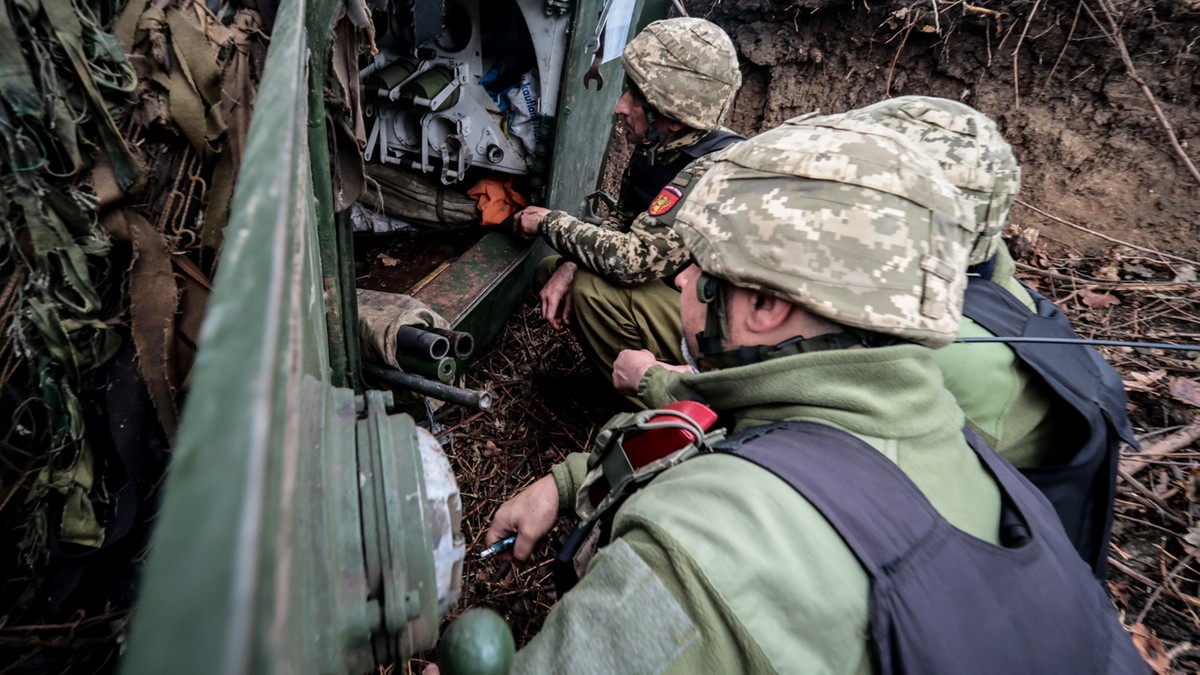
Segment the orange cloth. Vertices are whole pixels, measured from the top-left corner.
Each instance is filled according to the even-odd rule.
[[[468,196],[476,199],[478,208],[481,213],[481,224],[485,226],[499,225],[504,222],[515,213],[529,204],[528,199],[516,191],[513,187],[513,179],[509,178],[505,180],[495,177],[486,177],[479,181],[466,192]]]

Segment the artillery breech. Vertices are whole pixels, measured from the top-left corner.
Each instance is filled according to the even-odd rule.
[[[396,336],[398,352],[397,356],[410,355],[427,359],[441,359],[447,356],[450,350],[450,342],[446,337],[432,333],[415,326],[400,326],[396,331]]]
[[[416,375],[378,366],[370,363],[363,363],[364,373],[385,383],[447,402],[486,411],[491,407],[491,396],[486,392],[466,389],[441,383]]]

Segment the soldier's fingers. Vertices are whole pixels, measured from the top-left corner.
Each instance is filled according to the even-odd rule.
[[[512,550],[512,556],[517,560],[523,562],[528,561],[532,554],[536,540],[530,537],[518,534],[518,538]]]

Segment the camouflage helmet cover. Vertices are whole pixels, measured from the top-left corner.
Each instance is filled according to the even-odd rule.
[[[887,100],[845,113],[845,117],[875,122],[888,127],[917,142],[925,152],[941,163],[947,178],[959,188],[975,210],[977,233],[968,264],[979,264],[993,257],[1001,241],[1000,236],[1020,187],[1020,168],[1010,145],[1002,136],[996,123],[984,114],[965,104],[947,99],[921,96],[906,96]]]
[[[736,50],[730,38],[721,28],[704,19],[683,17],[656,21],[650,24],[628,43],[622,52],[621,61],[627,76],[639,89],[653,108],[670,118],[693,128],[707,131],[718,128],[726,116],[741,82]]]
[[[911,141],[877,124],[823,125],[820,118],[798,118],[725,150],[676,209],[675,228],[702,271],[740,286],[775,294],[839,324],[896,336],[935,348],[951,342],[958,328],[966,279],[964,272],[974,224],[957,189],[944,176],[938,164]]]

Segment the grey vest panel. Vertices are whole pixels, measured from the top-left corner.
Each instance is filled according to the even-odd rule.
[[[1026,469],[1021,471],[1049,499],[1076,549],[1098,577],[1104,577],[1112,518],[1119,441],[1123,440],[1137,448],[1126,414],[1124,387],[1119,375],[1093,348],[1085,345],[1016,343],[1008,345],[1022,363],[1032,369],[1086,423],[1086,432],[1080,435],[1078,446],[1072,449],[1069,459],[1062,464]],[[1036,315],[1004,288],[988,280],[971,277],[964,300],[964,314],[999,337],[1077,337],[1062,311],[1045,297],[1030,290],[1037,307]]]
[[[1047,500],[970,431],[970,444],[996,481],[1003,497],[1000,546],[983,542],[949,525],[898,466],[864,442],[845,432],[817,423],[791,422],[760,427],[714,448],[750,460],[787,482],[820,511],[848,545],[871,578],[871,635],[876,671],[883,673],[1149,673],[1103,590],[1074,551]]]

